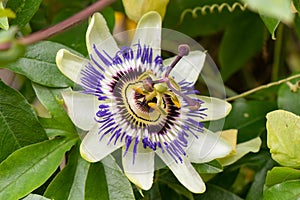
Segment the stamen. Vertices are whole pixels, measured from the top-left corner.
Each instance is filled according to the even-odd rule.
[[[188,96],[177,90],[173,87],[169,81],[167,83],[168,86],[172,91],[173,92],[178,95],[185,99],[187,101],[189,109],[195,111],[199,109],[201,105],[200,104],[200,103],[194,100]]]
[[[187,102],[190,110],[198,110],[200,107],[200,103],[194,100],[181,92],[173,87],[168,78],[166,82],[168,86],[176,95],[178,95],[184,98]],[[181,59],[184,56],[188,55],[189,53],[190,48],[189,47],[187,44],[181,44],[183,45],[179,45],[178,50],[178,54],[174,61],[172,63],[169,67],[165,75],[165,77],[166,79],[169,75],[171,71],[175,66]]]
[[[178,54],[174,61],[172,62],[167,71],[165,75],[165,77],[168,77],[171,71],[175,66],[181,59],[184,56],[188,55],[189,53],[190,48],[189,47],[187,44],[181,44],[183,45],[179,45],[178,48]]]
[[[135,88],[134,90],[140,94],[144,94],[145,92],[144,91],[150,92],[148,93],[150,94],[145,94],[147,102],[151,101],[156,95],[158,99],[157,104],[158,105],[154,105],[154,102],[147,105],[158,110],[162,112],[163,108],[162,110],[160,100],[159,94],[166,94],[167,92],[167,88],[164,89],[162,83],[166,83],[169,89],[174,93],[179,96],[180,96],[185,99],[187,103],[190,110],[198,110],[200,106],[200,103],[194,100],[188,96],[180,92],[180,86],[175,84],[176,83],[169,75],[172,70],[181,59],[184,56],[188,55],[190,50],[190,48],[187,44],[183,44],[178,46],[178,55],[168,68],[163,78],[158,80],[152,80],[151,76],[149,75],[154,75],[152,71],[147,71],[143,73],[143,74],[139,76],[138,81],[142,81],[143,85],[144,92],[141,88]],[[173,97],[174,102],[179,109],[180,107],[180,103],[176,104],[177,100],[176,102]]]

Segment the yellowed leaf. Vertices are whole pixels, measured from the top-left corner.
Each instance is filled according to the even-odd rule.
[[[270,149],[271,154],[273,159],[283,166],[296,167],[300,167],[300,151],[299,147],[300,141],[300,117],[290,112],[283,110],[277,110],[271,112],[267,114],[267,144]]]

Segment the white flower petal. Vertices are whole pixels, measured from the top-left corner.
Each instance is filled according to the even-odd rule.
[[[70,91],[66,91],[68,92],[62,92],[62,96],[67,107],[69,116],[75,125],[81,129],[86,130],[90,130],[93,126],[96,123],[94,118],[96,113],[98,109],[99,102],[96,96],[84,94],[85,93]]]
[[[196,163],[203,163],[208,162],[217,158],[221,158],[227,156],[232,150],[232,145],[231,145],[225,140],[220,136],[220,133],[214,133],[204,128],[204,132],[202,134],[198,135],[198,138],[196,138],[191,136],[187,138],[189,146],[186,152],[190,161]]]
[[[230,144],[231,144],[232,148],[232,150],[230,154],[234,153],[235,151],[236,153],[237,139],[238,129],[226,129],[228,130],[224,130],[220,131],[220,136]]]
[[[151,187],[153,183],[154,171],[154,158],[155,154],[153,150],[145,149],[140,145],[138,145],[137,148],[137,152],[134,156],[131,149],[133,148],[129,148],[129,149],[125,156],[122,157],[122,163],[124,170],[125,174],[131,182],[138,186],[140,188],[144,190],[149,190]],[[125,150],[125,146],[123,146],[123,155]]]
[[[147,14],[143,15],[138,24],[132,41],[132,45],[139,43],[142,45],[149,45],[153,50],[153,56],[155,56],[160,55],[161,49],[160,50],[161,42],[161,16],[156,12],[148,12]]]
[[[102,49],[106,51],[109,55],[113,57],[119,49],[107,26],[106,20],[104,18],[100,13],[95,13],[92,17],[89,24],[86,35],[86,43],[89,54],[94,54],[93,47],[93,45],[96,45],[99,50]],[[97,57],[96,55],[95,58]]]
[[[110,136],[109,134],[100,140],[101,134],[99,134],[99,125],[97,122],[96,124],[88,133],[84,138],[80,146],[80,152],[82,157],[86,160],[90,162],[95,162],[99,161],[117,149],[124,145],[124,143],[118,142],[114,145],[114,141],[109,142]]]
[[[183,81],[190,82],[193,86],[198,79],[200,73],[204,65],[204,62],[206,57],[206,53],[201,51],[192,51],[188,54],[190,55],[185,56],[175,65],[174,69],[170,72],[170,76],[174,77],[175,81],[179,82]],[[174,61],[175,57],[174,57],[164,60],[164,66],[168,66]]]
[[[87,65],[89,61],[86,59],[78,56],[64,49],[60,49],[57,53],[56,58],[56,63],[60,71],[69,78],[76,83],[80,83],[81,74],[80,73],[83,68]]]
[[[212,97],[202,96],[198,96],[196,97],[205,102],[202,105],[203,108],[207,108],[207,110],[203,112],[208,116],[203,117],[205,118],[201,120],[199,121],[208,121],[215,120],[223,118],[228,115],[231,110],[232,107],[231,104],[224,100]]]
[[[237,144],[236,149],[236,153],[227,157],[219,159],[219,161],[223,166],[227,166],[230,165],[238,160],[248,153],[250,152],[254,152],[255,153],[259,151],[262,143],[262,142],[259,136],[255,138],[250,140],[242,143]]]
[[[205,184],[200,176],[193,167],[186,157],[182,157],[183,161],[182,163],[176,163],[172,157],[167,153],[163,153],[160,151],[156,151],[156,152],[161,159],[165,162],[173,173],[182,184],[189,190],[194,193],[201,193],[205,192],[206,189]]]

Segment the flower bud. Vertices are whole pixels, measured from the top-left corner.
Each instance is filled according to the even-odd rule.
[[[157,11],[160,15],[163,18],[165,14],[167,5],[169,1],[170,0],[137,0],[139,1],[133,0],[122,0],[125,10],[126,14],[128,17],[130,19],[136,22],[138,22],[141,17],[146,13],[150,11]]]

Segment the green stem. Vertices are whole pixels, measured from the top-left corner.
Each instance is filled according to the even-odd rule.
[[[274,54],[274,61],[272,69],[271,80],[274,81],[278,80],[279,74],[279,69],[282,64],[281,61],[282,56],[283,40],[284,26],[281,24],[280,24],[277,31],[277,38],[275,43]]]
[[[65,20],[55,25],[44,30],[39,31],[29,35],[30,36],[24,37],[19,39],[18,42],[24,45],[27,45],[32,44],[39,41],[44,40],[50,37],[58,34],[74,26],[82,21],[86,19],[94,13],[99,11],[103,9],[115,1],[116,0],[100,0],[76,14]],[[11,43],[3,43],[5,44],[0,44],[0,50],[6,50],[10,48],[11,47]]]
[[[299,74],[292,76],[285,79],[284,79],[274,82],[264,85],[258,87],[245,92],[236,96],[230,97],[225,100],[227,101],[231,101],[235,100],[239,98],[241,98],[256,92],[260,90],[269,88],[273,86],[279,85],[283,83],[287,82],[293,79],[300,78],[300,74]]]

